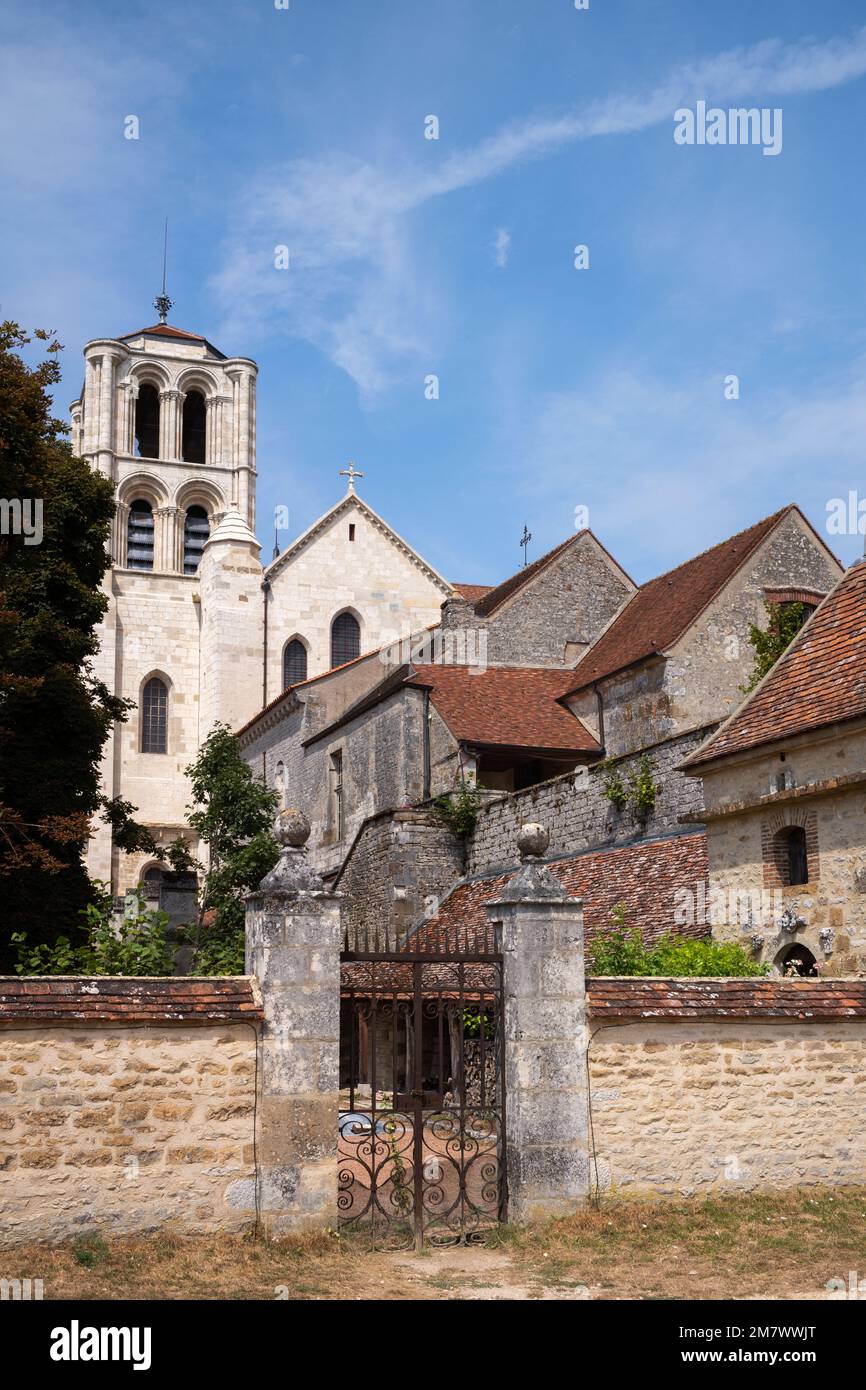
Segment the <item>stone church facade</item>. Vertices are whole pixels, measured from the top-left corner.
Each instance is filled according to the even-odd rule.
[[[173,327],[163,320],[138,332],[86,344],[84,389],[71,408],[73,449],[116,486],[117,510],[111,538],[112,566],[104,581],[108,603],[94,672],[112,691],[134,702],[127,721],[116,727],[105,748],[102,773],[105,792],[133,803],[139,819],[163,844],[185,834],[190,791],[184,772],[215,722],[238,728],[282,691],[284,682],[311,677],[435,621],[452,587],[356,495],[354,468],[344,497],[270,564],[262,564],[256,526],[256,363],[244,356],[229,357],[202,336]],[[119,896],[143,881],[157,897],[164,872],[144,857],[118,852],[105,825],[96,825],[89,847],[88,871]]]

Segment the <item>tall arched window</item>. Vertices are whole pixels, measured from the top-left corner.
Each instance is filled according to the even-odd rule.
[[[145,458],[159,458],[160,413],[160,402],[158,389],[152,383],[141,383],[135,405],[135,452],[137,456]]]
[[[188,508],[185,515],[184,530],[184,574],[196,574],[204,546],[209,536],[209,523],[206,510],[197,504]]]
[[[283,656],[283,683],[284,689],[307,679],[307,651],[303,643],[297,639],[293,639],[285,645]]]
[[[182,461],[204,464],[205,460],[206,418],[206,408],[204,395],[199,390],[190,390],[186,395],[183,403],[182,426]]]
[[[167,722],[168,692],[166,684],[159,677],[152,677],[145,685],[142,693],[141,712],[141,751],[145,753],[156,753],[163,754],[167,752]]]
[[[349,612],[339,614],[334,620],[331,629],[331,666],[335,667],[355,659],[360,655],[360,627],[356,618]]]
[[[127,567],[133,569],[152,570],[154,565],[154,519],[151,503],[143,499],[135,499],[130,507],[127,530]]]

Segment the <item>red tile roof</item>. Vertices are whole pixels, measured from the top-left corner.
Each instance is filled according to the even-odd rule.
[[[457,594],[470,603],[475,604],[483,597],[492,592],[493,586],[487,585],[455,583],[451,586]]]
[[[819,607],[758,687],[705,744],[683,763],[684,768],[699,765],[723,755],[748,750],[830,724],[866,716],[866,561],[851,567]]]
[[[558,701],[572,675],[571,669],[491,667],[481,671],[465,666],[443,665],[417,665],[406,678],[406,684],[429,688],[431,701],[456,739],[472,744],[600,754],[600,746],[583,724]]]
[[[685,1019],[792,1018],[803,1022],[866,1017],[866,980],[837,979],[820,981],[759,978],[683,978],[673,979],[653,977],[606,978],[594,977],[587,981],[590,1012],[595,1020],[672,1018]]]
[[[569,694],[582,689],[599,679],[667,649],[688,629],[706,607],[786,515],[799,509],[791,505],[641,586],[577,665]]]
[[[130,333],[120,335],[118,341],[124,341],[141,336],[158,336],[178,340],[203,343],[221,358],[225,356],[202,335],[191,333],[166,324],[159,323]]]
[[[264,1016],[257,985],[252,977],[187,978],[183,977],[0,977],[0,1023],[15,1021],[86,1021],[105,1024],[113,1022],[204,1023],[215,1021],[254,1021]]]
[[[691,937],[705,937],[710,929],[699,922],[684,926],[676,921],[676,889],[687,889],[697,897],[698,884],[706,882],[708,871],[705,832],[695,832],[614,848],[591,851],[547,864],[569,894],[583,900],[585,940],[590,941],[598,933],[610,929],[610,909],[623,902],[627,927],[639,927],[647,943],[670,932]],[[458,930],[465,934],[480,934],[487,921],[484,904],[494,900],[516,870],[507,873],[480,878],[457,887],[442,904],[438,912],[420,931]]]

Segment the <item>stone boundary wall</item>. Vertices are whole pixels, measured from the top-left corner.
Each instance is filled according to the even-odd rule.
[[[469,839],[466,868],[467,877],[514,866],[516,837],[521,825],[526,821],[543,823],[550,833],[550,856],[565,855],[595,846],[614,845],[645,837],[652,838],[667,830],[681,827],[691,817],[696,825],[702,824],[703,796],[701,780],[674,770],[705,739],[710,729],[701,729],[645,750],[655,764],[653,776],[659,790],[653,813],[641,821],[629,805],[619,812],[603,794],[604,774],[597,768],[584,769],[491,801],[480,808],[473,836]],[[617,761],[623,781],[641,758],[640,752]]]
[[[633,980],[588,980],[590,1008],[589,1072],[592,1125],[590,1184],[617,1197],[670,1196],[866,1184],[866,980],[803,981],[657,981]]]
[[[97,1231],[104,1237],[165,1229],[184,1234],[237,1233],[253,1227],[255,1220],[255,1166],[256,1060],[261,1013],[255,980],[243,979],[213,981],[37,978],[0,981],[0,1248],[28,1241],[60,1241]]]

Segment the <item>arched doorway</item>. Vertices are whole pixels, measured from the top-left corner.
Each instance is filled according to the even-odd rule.
[[[783,950],[777,957],[775,963],[783,976],[813,977],[818,974],[816,958],[808,948],[801,944],[797,944]]]

